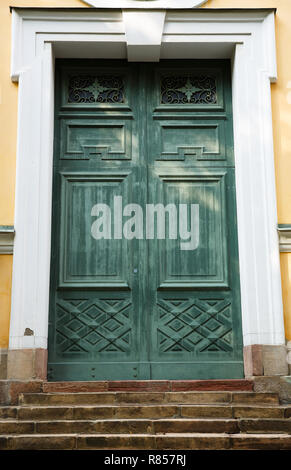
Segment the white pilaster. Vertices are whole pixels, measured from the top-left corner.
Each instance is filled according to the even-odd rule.
[[[35,58],[31,66],[21,73],[19,77],[18,130],[15,217],[15,237],[12,286],[12,296],[9,349],[36,348],[47,348],[49,286],[50,258],[51,204],[53,140],[53,109],[54,105],[53,80],[53,68],[52,45],[47,43],[41,56]],[[26,327],[33,331],[33,335],[25,336]]]

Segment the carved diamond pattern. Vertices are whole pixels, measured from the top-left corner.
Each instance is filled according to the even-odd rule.
[[[86,342],[87,340],[90,344],[94,345],[98,342],[99,338],[99,335],[94,331],[92,332],[86,337]]]
[[[171,328],[175,331],[179,331],[183,326],[183,323],[179,320],[175,318],[170,324]]]
[[[213,299],[189,299],[183,300],[162,299],[158,300],[159,318],[158,337],[160,352],[190,352],[194,353],[209,352],[227,352],[232,351],[233,347],[231,312],[231,302],[227,299],[211,300]]]
[[[111,332],[116,330],[120,325],[119,321],[118,323],[114,318],[112,318],[104,324],[104,327],[108,329],[110,332],[111,330]]]
[[[131,347],[131,302],[127,299],[98,299],[82,300],[77,306],[75,301],[59,299],[57,303],[57,316],[56,339],[57,346],[60,353],[85,352],[108,352],[117,351],[123,353],[130,351]]]

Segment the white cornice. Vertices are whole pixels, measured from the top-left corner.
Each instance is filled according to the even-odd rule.
[[[221,11],[207,9],[174,11],[169,9],[165,12],[148,10],[124,11],[114,9],[100,10],[85,8],[72,9],[22,8],[12,8],[12,38],[11,77],[13,81],[18,81],[20,73],[28,69],[43,52],[45,44],[49,43],[53,45],[55,57],[74,57],[70,43],[78,43],[78,57],[89,58],[104,58],[104,50],[109,58],[125,58],[129,60],[150,61],[157,61],[161,58],[169,58],[166,49],[170,48],[174,59],[176,53],[175,48],[182,47],[183,43],[190,45],[192,57],[201,58],[201,54],[207,54],[203,58],[224,58],[231,57],[231,49],[234,44],[244,43],[248,36],[255,36],[257,27],[261,22],[266,43],[261,45],[266,51],[265,57],[260,57],[260,62],[264,61],[263,69],[272,81],[276,81],[276,58],[274,28],[274,9],[257,9],[235,10],[228,9]],[[225,56],[220,55],[223,48],[216,50],[216,42],[223,43],[228,52]],[[109,55],[109,43],[116,43],[115,50],[119,49],[116,55]],[[70,46],[71,53],[64,49]],[[204,49],[199,48],[203,42]],[[162,45],[165,52],[163,56]],[[192,31],[195,24],[195,32]]]
[[[94,7],[101,8],[122,8],[120,9],[131,8],[137,9],[144,8],[158,9],[171,8],[179,9],[182,8],[193,8],[198,7],[207,2],[209,0],[144,0],[146,1],[138,0],[82,0],[86,3]]]

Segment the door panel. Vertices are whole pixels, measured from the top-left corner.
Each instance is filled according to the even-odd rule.
[[[123,61],[56,61],[56,105],[51,280],[49,338],[49,380],[185,379],[208,378],[238,378],[243,377],[239,274],[237,240],[234,161],[233,152],[230,65],[228,61],[163,61],[159,64],[129,64]],[[128,204],[138,204],[143,210],[143,232],[138,238],[128,239],[122,229],[131,214],[122,215],[122,209]],[[101,203],[109,206],[110,216],[102,227],[107,237],[100,238],[100,212],[95,205]],[[151,224],[149,229],[147,207],[151,204]],[[184,238],[190,230],[190,239]]]
[[[114,208],[114,197],[122,197],[124,202],[129,201],[132,193],[133,179],[137,179],[133,171],[117,172],[111,169],[105,172],[83,174],[85,173],[61,173],[61,198],[63,203],[61,209],[61,238],[60,261],[60,287],[71,287],[100,288],[104,287],[113,288],[120,287],[129,288],[129,282],[131,267],[130,259],[128,255],[129,248],[127,239],[113,239],[114,225],[114,219],[112,216],[110,225],[107,229],[110,233],[110,239],[101,239],[96,242],[92,235],[94,228],[94,221],[92,225],[92,213],[97,200]]]
[[[177,217],[177,229],[178,235],[184,224],[180,219],[179,205],[187,205],[187,231],[190,231],[192,214],[196,215],[194,223],[198,222],[197,226],[194,226],[193,235],[186,241],[179,237],[175,239],[156,240],[155,242],[148,242],[154,260],[159,259],[157,289],[195,289],[203,287],[211,289],[217,287],[228,287],[228,256],[226,244],[227,221],[226,208],[226,191],[225,184],[226,172],[221,170],[210,170],[206,171],[200,169],[184,171],[180,168],[171,168],[166,171],[158,170],[149,173],[150,191],[148,200],[152,204],[162,203],[166,208],[168,204],[175,205],[175,213]],[[196,206],[191,213],[190,208],[191,204]]]

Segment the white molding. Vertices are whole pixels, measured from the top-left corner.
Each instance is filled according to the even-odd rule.
[[[280,252],[285,252],[290,253],[291,251],[291,225],[283,225],[279,226],[278,227],[279,242]]]
[[[243,333],[244,345],[257,344],[285,344],[278,242],[270,83],[276,80],[274,11],[205,11],[167,11],[161,38],[154,41],[154,60],[161,58],[233,57],[232,85],[233,89],[234,144],[236,164],[236,176]],[[18,9],[13,11],[11,76],[13,80],[19,80],[19,103],[15,226],[16,230],[12,294],[12,307],[10,331],[10,348],[47,347],[52,185],[54,84],[53,55],[65,57],[97,57],[125,58],[129,55],[136,60],[147,60],[141,53],[141,49],[152,43],[137,29],[132,43],[128,23],[120,11],[102,11],[86,9],[82,11],[33,10]],[[35,331],[35,336],[24,336],[25,327]]]
[[[0,254],[11,254],[13,253],[14,239],[15,232],[14,231],[14,227],[12,226],[0,226]]]

